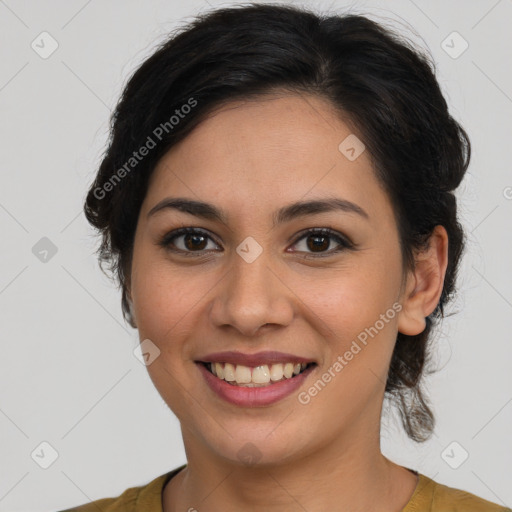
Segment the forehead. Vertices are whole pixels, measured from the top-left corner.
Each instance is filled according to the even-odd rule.
[[[186,196],[220,204],[224,207],[226,201],[236,212],[274,210],[277,202],[284,204],[313,197],[338,196],[362,206],[371,215],[390,213],[387,198],[375,177],[369,156],[365,150],[355,160],[347,158],[344,141],[352,141],[357,136],[327,101],[313,96],[288,94],[267,96],[249,100],[232,102],[215,110],[183,140],[177,144],[161,159],[152,175],[145,204],[147,210],[166,196]]]

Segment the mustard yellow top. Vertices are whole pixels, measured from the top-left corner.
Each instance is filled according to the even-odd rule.
[[[504,507],[483,499],[465,491],[449,487],[438,483],[423,474],[415,472],[419,476],[419,480],[411,499],[401,512],[512,512],[512,509]],[[187,465],[186,464],[160,476],[145,485],[127,489],[119,497],[101,499],[73,508],[64,510],[60,512],[163,512],[162,503],[162,490],[168,481]]]

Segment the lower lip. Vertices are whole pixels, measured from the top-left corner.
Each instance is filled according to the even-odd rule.
[[[207,370],[205,366],[201,363],[196,363],[210,388],[219,396],[228,402],[243,407],[253,407],[266,406],[277,402],[288,396],[298,389],[309,375],[316,368],[316,364],[309,367],[301,373],[291,378],[263,387],[251,387],[237,386],[230,384],[224,380],[217,377]]]

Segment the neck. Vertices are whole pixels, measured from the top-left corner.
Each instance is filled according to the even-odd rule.
[[[211,452],[205,453],[204,446],[195,439],[184,437],[188,460],[187,467],[169,482],[163,494],[164,512],[179,510],[208,510],[212,512],[226,512],[255,509],[260,509],[270,512],[282,512],[283,508],[313,512],[320,512],[324,510],[398,512],[407,504],[416,486],[417,478],[413,473],[389,460],[380,453],[380,436],[369,437],[363,430],[355,431],[323,446],[319,446],[302,457],[298,456],[291,462],[249,466],[224,459]]]

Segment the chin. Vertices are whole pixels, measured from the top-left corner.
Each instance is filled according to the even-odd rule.
[[[274,424],[273,429],[261,428],[240,428],[237,434],[230,435],[223,431],[221,437],[212,438],[208,436],[203,436],[203,441],[215,455],[224,459],[230,463],[248,467],[261,468],[286,464],[304,456],[307,444],[305,440],[284,429],[279,433]],[[269,434],[274,429],[273,434]]]

